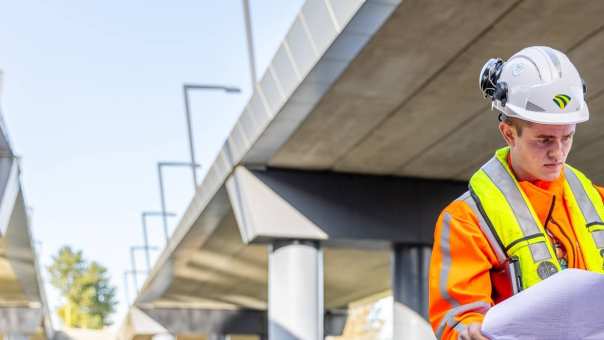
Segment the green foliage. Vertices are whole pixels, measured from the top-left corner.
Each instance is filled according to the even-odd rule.
[[[59,250],[58,254],[53,257],[53,263],[47,268],[51,278],[51,284],[60,291],[66,302],[57,311],[64,324],[69,327],[99,329],[110,324],[108,318],[114,312],[116,303],[115,296],[115,287],[110,285],[109,278],[105,267],[94,261],[88,262],[84,259],[81,251],[73,251],[70,247],[66,246]]]

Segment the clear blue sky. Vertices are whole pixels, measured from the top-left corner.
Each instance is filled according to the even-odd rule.
[[[64,244],[84,251],[85,256],[108,267],[114,285],[118,286],[119,312],[113,320],[120,324],[125,310],[122,273],[130,267],[129,246],[142,244],[140,213],[145,210],[156,210],[160,208],[156,170],[157,161],[189,161],[182,96],[182,82],[227,84],[242,87],[242,94],[196,93],[192,100],[197,157],[206,168],[211,163],[251,94],[241,0],[205,1],[84,1],[0,0],[0,67],[4,72],[4,92],[0,104],[14,148],[22,158],[22,178],[27,202],[32,210],[32,224],[35,240],[41,243],[42,264],[48,265],[51,257]],[[304,0],[251,0],[257,75],[262,75]],[[166,170],[167,204],[169,210],[182,214],[192,195],[190,171],[175,168]],[[152,244],[164,247],[160,220],[150,223]],[[56,307],[58,296],[46,285],[52,308]],[[145,261],[140,253],[136,260],[141,268]],[[170,223],[172,230],[178,221],[174,218]]]

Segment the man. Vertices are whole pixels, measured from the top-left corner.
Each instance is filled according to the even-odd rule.
[[[547,47],[531,47],[521,50],[504,63],[501,59],[490,59],[481,72],[480,85],[484,95],[491,98],[493,107],[500,111],[499,131],[507,144],[506,148],[501,149],[471,177],[468,191],[444,209],[437,222],[430,271],[430,321],[438,339],[486,339],[479,330],[485,314],[490,307],[518,292],[528,288],[565,268],[578,268],[603,273],[604,235],[604,189],[595,187],[580,171],[564,164],[571,149],[576,124],[589,120],[589,112],[584,98],[585,87],[575,67],[563,53]]]

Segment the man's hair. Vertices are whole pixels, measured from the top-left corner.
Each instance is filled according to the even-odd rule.
[[[510,117],[503,114],[501,114],[500,117],[500,121],[512,127],[516,130],[517,134],[519,137],[522,135],[522,131],[524,127],[530,126],[533,123],[526,121],[514,117]]]

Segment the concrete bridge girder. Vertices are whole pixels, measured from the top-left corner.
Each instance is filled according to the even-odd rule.
[[[0,157],[0,254],[0,308],[0,333],[9,338],[19,339],[32,337],[36,339],[51,338],[54,332],[51,325],[46,303],[45,295],[42,289],[41,278],[32,239],[27,209],[19,179],[19,165],[15,158],[11,157]]]
[[[326,246],[358,242],[374,242],[388,247],[392,244],[418,244],[431,245],[433,241],[433,229],[436,218],[444,206],[466,190],[468,185],[462,182],[385,176],[373,176],[278,169],[254,170],[239,165],[226,184],[233,209],[244,243],[270,243],[276,239],[302,239],[317,240]]]

